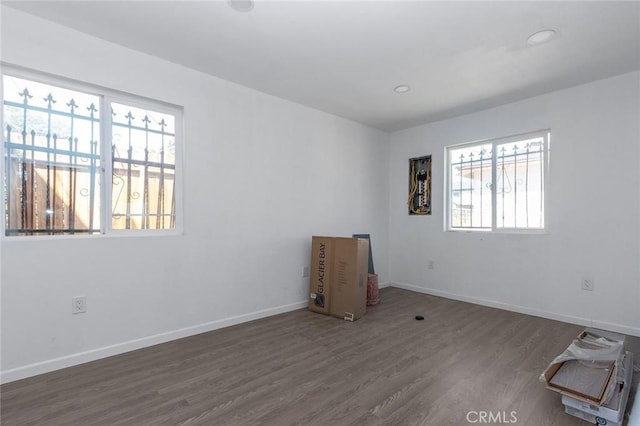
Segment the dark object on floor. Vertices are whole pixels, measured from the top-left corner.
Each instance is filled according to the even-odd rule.
[[[416,315],[415,319],[418,320],[424,320],[424,317],[421,315]]]

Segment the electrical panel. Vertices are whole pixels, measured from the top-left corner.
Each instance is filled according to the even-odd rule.
[[[409,159],[409,194],[408,199],[409,215],[431,215],[431,155]]]

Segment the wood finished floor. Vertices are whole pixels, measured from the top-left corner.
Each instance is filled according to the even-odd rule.
[[[351,323],[302,310],[295,311],[159,345],[3,385],[1,389],[1,425],[240,425],[377,425],[465,425],[468,411],[514,412],[520,425],[587,425],[564,413],[559,394],[546,389],[537,378],[554,356],[562,352],[583,327],[392,288],[381,289],[381,305],[371,308],[361,320]],[[425,321],[415,321],[414,316],[423,314]]]

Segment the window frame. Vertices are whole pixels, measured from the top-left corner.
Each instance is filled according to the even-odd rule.
[[[504,234],[546,234],[550,231],[548,217],[550,184],[549,173],[551,129],[543,129],[504,137],[490,138],[444,146],[445,179],[443,203],[445,207],[444,222],[444,232],[450,232]],[[497,197],[494,184],[497,180],[497,146],[524,140],[537,137],[543,137],[543,161],[543,208],[542,217],[544,226],[540,228],[510,227],[497,227]],[[452,217],[453,213],[451,195],[452,184],[451,165],[451,150],[487,144],[492,144],[491,196],[491,228],[461,227],[456,228],[452,227]]]
[[[183,178],[183,163],[185,144],[183,133],[184,108],[170,103],[60,76],[0,62],[0,80],[6,75],[35,82],[80,92],[98,97],[100,111],[105,111],[113,103],[119,103],[138,108],[146,109],[175,116],[175,227],[163,229],[112,229],[112,192],[113,184],[111,155],[112,137],[112,129],[111,114],[100,114],[100,160],[99,175],[101,184],[98,196],[100,202],[100,232],[93,234],[82,233],[78,234],[28,235],[6,235],[6,212],[4,200],[4,184],[2,191],[0,237],[5,241],[71,239],[115,237],[168,236],[183,235],[183,195],[184,191]],[[5,138],[3,129],[1,153],[3,161],[0,161],[0,176],[4,181],[6,148],[4,142]],[[0,123],[4,124],[4,83],[0,81]]]

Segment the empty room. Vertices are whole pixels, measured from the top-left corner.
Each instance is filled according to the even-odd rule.
[[[2,129],[0,263],[0,425],[468,425],[479,424],[640,426],[640,97],[640,1],[281,1],[259,0],[181,1],[0,1],[0,88]]]

